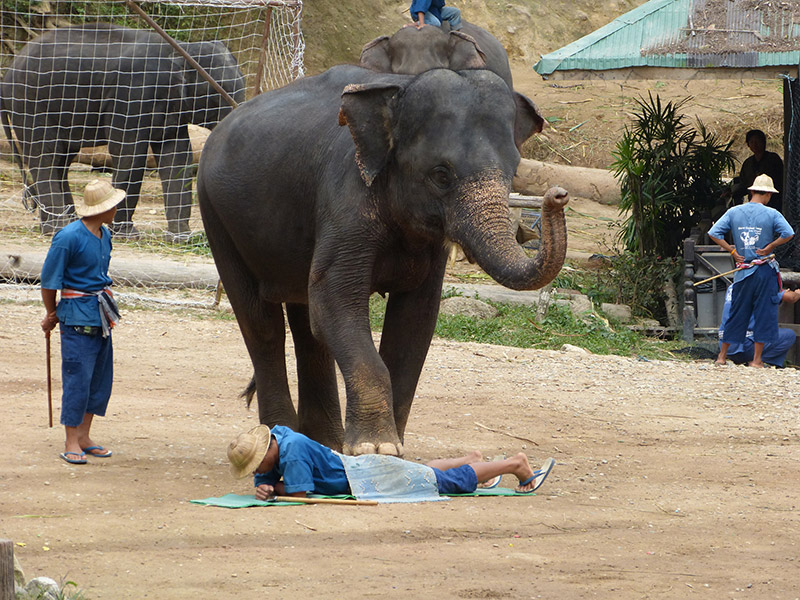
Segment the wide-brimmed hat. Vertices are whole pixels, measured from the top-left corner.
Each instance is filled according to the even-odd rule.
[[[747,189],[754,192],[767,193],[779,193],[777,189],[775,189],[772,178],[763,174],[756,177],[752,185]]]
[[[126,191],[115,189],[108,181],[96,179],[89,182],[85,188],[82,201],[78,202],[75,207],[75,212],[82,217],[88,217],[97,215],[106,212],[121,202],[126,197]]]
[[[227,451],[227,456],[231,466],[231,473],[235,478],[240,479],[252,474],[265,457],[271,438],[271,432],[269,427],[265,425],[259,425],[249,431],[238,435],[229,445]]]

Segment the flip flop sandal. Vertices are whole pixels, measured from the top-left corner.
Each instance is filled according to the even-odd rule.
[[[478,489],[491,489],[496,488],[500,483],[503,476],[499,475],[494,478],[492,478],[483,483],[479,483],[477,486]]]
[[[88,462],[85,458],[85,452],[65,452],[58,454],[62,459],[68,463],[73,464],[85,464]],[[78,456],[82,458],[77,459],[69,458],[69,456]]]
[[[555,464],[555,460],[552,458],[548,458],[539,470],[535,471],[532,476],[524,481],[520,482],[515,492],[518,494],[528,494],[533,492],[541,486],[551,471]],[[524,491],[520,491],[520,488],[530,484],[536,479],[536,483],[532,489]]]
[[[103,447],[98,445],[83,448],[84,453],[90,456],[98,458],[104,458],[111,457],[113,454],[111,450],[107,450]],[[91,451],[97,450],[105,453],[97,454]]]

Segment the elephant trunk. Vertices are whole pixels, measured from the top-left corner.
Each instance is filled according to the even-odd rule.
[[[568,191],[554,186],[544,196],[541,215],[542,233],[540,248],[535,258],[528,257],[516,240],[509,215],[508,204],[509,185],[502,173],[494,171],[484,173],[463,183],[460,190],[460,197],[449,219],[449,237],[463,248],[468,258],[475,261],[498,283],[515,290],[533,290],[545,286],[555,278],[561,269],[566,255],[567,239],[564,209],[568,201]]]

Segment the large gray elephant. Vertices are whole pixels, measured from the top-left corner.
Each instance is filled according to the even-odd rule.
[[[424,26],[418,29],[414,26],[405,26],[391,36],[381,36],[366,44],[362,50],[360,64],[375,71],[408,74],[418,74],[433,68],[447,68],[455,70],[477,68],[486,68],[497,74],[505,81],[509,88],[513,90],[513,80],[506,51],[500,42],[489,32],[471,23],[464,22],[460,31],[446,31],[436,26]]]
[[[16,135],[21,170],[26,164],[32,180],[31,194],[39,207],[42,231],[53,233],[75,218],[67,171],[81,147],[108,144],[114,163],[114,186],[125,190],[128,196],[119,207],[112,230],[117,234],[134,235],[133,216],[139,197],[149,146],[155,156],[162,185],[169,231],[179,236],[187,234],[192,198],[192,155],[187,123],[213,128],[233,108],[157,33],[101,23],[55,29],[29,42],[8,69],[0,86],[0,114],[7,137],[11,140],[11,129]],[[214,42],[183,43],[184,49],[238,102],[244,102],[244,80],[233,56],[222,43]]]
[[[511,91],[499,77],[487,70],[430,70],[418,76],[380,74],[355,66],[340,66],[259,96],[238,109],[213,131],[205,146],[198,172],[199,204],[210,246],[254,366],[260,422],[287,425],[325,444],[352,454],[378,453],[401,455],[405,426],[436,322],[449,243],[456,242],[498,282],[515,289],[534,289],[545,285],[559,273],[566,253],[565,190],[552,188],[543,200],[543,250],[530,259],[515,241],[506,200],[519,159],[518,146],[542,127],[542,117],[531,101]],[[285,364],[283,303],[294,340],[298,377],[298,410],[292,406]],[[369,321],[369,296],[374,292],[389,295],[379,350],[374,347]],[[334,364],[339,364],[348,397],[343,430]]]

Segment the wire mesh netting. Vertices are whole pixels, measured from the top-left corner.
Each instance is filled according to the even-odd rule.
[[[788,131],[784,201],[784,213],[788,221],[797,232],[800,227],[800,81],[796,78],[788,78],[787,82],[790,104],[789,114],[785,117],[790,119]],[[776,254],[782,269],[800,271],[800,236],[796,236],[792,241],[777,249]]]
[[[211,129],[237,105],[266,90],[280,87],[303,75],[304,45],[301,28],[302,0],[124,0],[3,0],[0,10],[0,115],[3,127],[0,144],[0,243],[47,250],[52,234],[76,218],[74,207],[89,180],[105,178],[127,193],[112,224],[116,256],[140,254],[149,260],[164,257],[183,261],[195,256],[210,261],[194,190],[194,178],[203,144]],[[146,272],[134,284],[158,286],[163,277],[150,278]]]

